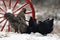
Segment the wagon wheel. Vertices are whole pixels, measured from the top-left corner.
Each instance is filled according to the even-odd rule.
[[[9,9],[11,9],[12,8],[12,12],[14,15],[16,12],[25,7],[26,5],[29,5],[31,9],[31,12],[26,12],[26,14],[30,14],[31,13],[32,14],[32,18],[34,19],[35,18],[35,11],[34,11],[34,8],[30,0],[26,0],[26,3],[19,7],[16,11],[14,11],[15,10],[15,8],[17,5],[18,4],[19,0],[16,0],[15,4],[14,5],[13,7],[11,7],[12,5],[11,4],[12,4],[12,0],[8,0],[9,1]],[[0,13],[1,15],[5,15],[5,14],[7,12],[8,9],[7,9],[7,6],[5,0],[1,0],[3,3],[5,8],[5,10],[0,7],[0,10],[5,13]],[[0,25],[5,20],[5,23],[3,25],[0,31],[3,31],[4,27],[6,26],[7,22],[9,22],[10,21],[4,18],[4,16],[0,17],[0,20],[1,18],[4,18],[3,20],[0,21]],[[8,33],[10,31],[10,24],[8,23]],[[14,12],[13,11],[14,11]]]

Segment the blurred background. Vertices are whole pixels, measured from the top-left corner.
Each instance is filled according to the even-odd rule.
[[[35,17],[39,22],[39,20],[42,21],[46,20],[48,18],[54,18],[55,19],[54,22],[54,29],[52,33],[60,33],[60,0],[30,0],[34,7],[35,11]],[[15,9],[15,10],[21,6],[22,4],[26,3],[26,0],[19,0],[19,2]],[[28,4],[25,8],[28,10],[26,11],[31,11],[30,7],[29,6]],[[4,6],[1,0],[0,1],[0,5],[5,11]],[[30,19],[28,18],[32,15],[31,14],[27,14],[25,15],[27,20],[28,19]],[[17,0],[12,0],[12,8],[13,6],[16,1]],[[7,6],[8,8],[8,0],[5,0]],[[3,25],[1,24],[0,24],[1,26]],[[0,11],[3,13],[1,10]],[[1,16],[2,16],[2,15],[1,14]],[[1,18],[1,20],[2,20],[2,19]],[[4,22],[3,21],[3,23],[4,23]],[[8,24],[8,23],[7,22],[7,24]],[[6,26],[7,26],[7,25],[6,24]]]

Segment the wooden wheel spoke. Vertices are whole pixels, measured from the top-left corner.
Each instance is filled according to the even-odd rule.
[[[0,21],[1,24],[5,19],[2,19],[4,20]]]
[[[9,9],[11,9],[11,1],[13,0],[9,0]]]
[[[1,31],[3,31],[4,28],[7,22],[7,19],[6,21],[2,27]]]
[[[7,6],[6,5],[5,0],[2,0],[2,1],[4,5],[6,10],[7,10]]]
[[[33,12],[27,12],[24,14],[29,14]]]
[[[1,8],[0,6],[1,11],[6,12]]]
[[[5,17],[0,17],[0,18],[4,18]]]
[[[24,4],[15,11],[12,13],[15,13],[27,5],[29,3],[26,3]]]
[[[24,20],[28,22],[30,21],[26,20]]]
[[[13,7],[12,12],[18,3],[19,1],[20,0],[16,0],[16,2]]]
[[[10,32],[10,24],[8,24],[8,32]]]
[[[0,13],[2,15],[4,15],[4,13]]]

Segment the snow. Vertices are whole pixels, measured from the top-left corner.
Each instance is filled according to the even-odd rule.
[[[11,32],[0,32],[0,40],[60,40],[60,36],[59,36],[56,34],[49,34],[46,36],[44,36],[38,33],[34,33],[28,34],[23,34]]]

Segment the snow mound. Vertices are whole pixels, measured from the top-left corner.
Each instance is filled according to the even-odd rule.
[[[60,36],[56,34],[49,34],[46,36],[40,35],[42,34],[37,33],[25,34],[16,33],[10,32],[0,32],[0,40],[60,40]]]

